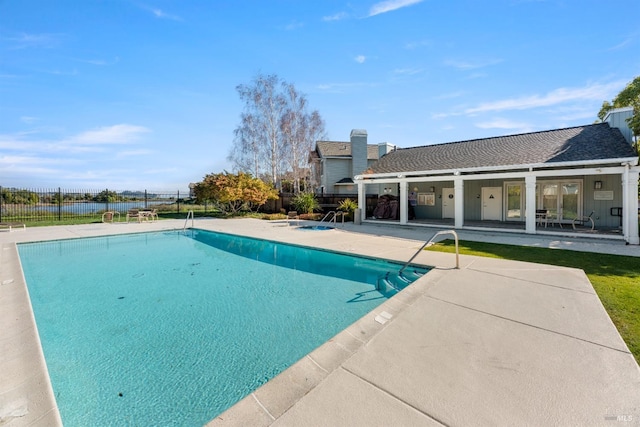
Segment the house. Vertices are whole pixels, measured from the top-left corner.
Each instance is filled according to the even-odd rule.
[[[637,153],[632,147],[632,135],[621,118],[629,114],[628,108],[610,112],[603,123],[537,132],[392,150],[379,157],[366,172],[355,175],[358,194],[359,216],[360,221],[393,221],[400,224],[422,225],[471,229],[549,234],[563,234],[569,231],[592,232],[590,225],[604,238],[623,239],[629,244],[639,244],[637,214],[638,182],[640,170]],[[365,195],[371,193],[397,196],[399,219],[375,219],[371,207],[367,208]]]
[[[316,194],[322,195],[329,194],[353,195],[357,194],[353,176],[363,173],[369,168],[382,156],[395,149],[393,145],[385,143],[373,145],[367,143],[367,131],[355,129],[351,131],[350,142],[326,141],[317,141],[315,150],[310,153],[309,161],[311,169],[311,182]]]

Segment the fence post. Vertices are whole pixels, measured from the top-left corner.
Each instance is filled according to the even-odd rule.
[[[58,218],[59,222],[61,220],[62,206],[62,200],[61,189],[59,186],[58,191]]]
[[[2,186],[0,186],[0,222],[2,222],[2,216],[3,212],[2,208],[4,200],[3,192],[2,190]]]
[[[177,191],[177,212],[179,215],[180,211],[180,194],[178,189]]]
[[[105,212],[108,212],[109,210],[109,192],[108,187],[105,191],[106,197],[106,205]]]
[[[148,207],[148,198],[147,191],[145,188],[144,193],[144,204],[146,210]]]

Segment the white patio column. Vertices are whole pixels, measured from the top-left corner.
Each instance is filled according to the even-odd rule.
[[[536,234],[536,175],[526,175],[525,178],[525,186],[526,190],[525,195],[525,220],[526,218],[525,227],[525,232],[529,234]]]
[[[360,222],[366,219],[366,186],[363,181],[358,181],[357,185],[358,197],[357,203],[360,210]]]
[[[399,198],[400,198],[399,202],[400,215],[399,219],[401,224],[408,224],[408,182],[404,181],[399,182],[400,191]]]
[[[454,179],[454,228],[458,229],[463,227],[464,223],[464,182],[462,177],[456,176]]]
[[[622,176],[623,200],[623,232],[626,242],[636,245],[640,244],[640,239],[638,236],[637,205],[638,185],[638,181],[640,173],[640,168],[638,166],[631,168],[626,164],[625,170]]]

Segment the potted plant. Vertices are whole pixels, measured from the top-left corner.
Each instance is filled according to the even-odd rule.
[[[358,206],[356,202],[348,198],[343,200],[339,203],[337,210],[343,212],[343,213],[348,221],[352,221],[354,216],[354,213]]]

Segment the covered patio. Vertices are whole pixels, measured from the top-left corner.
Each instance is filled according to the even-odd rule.
[[[640,169],[637,154],[618,129],[609,127],[608,122],[573,128],[396,150],[384,156],[366,173],[354,177],[358,188],[359,220],[363,222],[374,221],[463,229],[488,229],[498,231],[516,230],[530,234],[550,234],[567,235],[586,234],[622,240],[629,244],[639,244],[637,213],[638,182]],[[365,204],[365,194],[380,194],[394,205],[393,214],[380,216]]]

